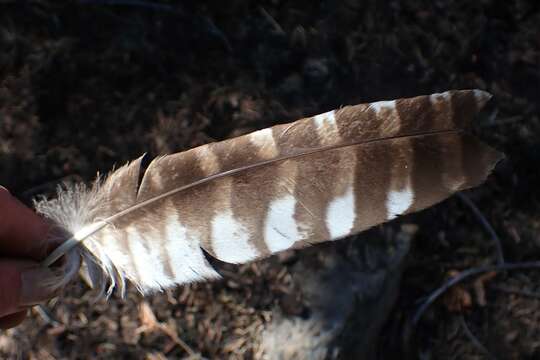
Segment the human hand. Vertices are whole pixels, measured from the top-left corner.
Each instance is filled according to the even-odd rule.
[[[6,329],[17,325],[23,321],[29,307],[54,296],[44,284],[53,279],[55,275],[52,271],[39,265],[39,261],[45,258],[50,249],[46,241],[51,226],[42,218],[26,207],[16,199],[4,188],[0,186],[0,329]]]

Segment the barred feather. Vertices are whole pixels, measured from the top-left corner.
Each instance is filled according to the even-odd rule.
[[[83,257],[93,282],[103,288],[107,282],[109,292],[116,286],[123,290],[126,278],[144,293],[180,284],[218,278],[218,274],[208,262],[203,251],[222,261],[238,264],[255,260],[289,248],[299,248],[323,241],[340,239],[407,213],[418,211],[441,201],[458,191],[478,185],[483,182],[502,155],[462,131],[490,98],[490,94],[477,90],[465,90],[346,107],[284,125],[279,125],[243,136],[198,147],[191,150],[154,159],[146,169],[141,169],[142,157],[112,172],[105,180],[97,180],[90,189],[82,186],[59,190],[57,199],[37,202],[36,209],[74,236],[45,262],[49,265],[67,251]]]

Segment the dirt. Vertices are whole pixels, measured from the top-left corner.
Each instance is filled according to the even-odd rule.
[[[96,1],[0,1],[0,182],[29,204],[32,196],[51,193],[58,182],[65,180],[91,181],[97,172],[105,172],[147,151],[151,155],[174,152],[354,103],[418,95],[460,88],[482,88],[494,94],[494,100],[472,131],[508,155],[485,185],[467,194],[499,235],[506,262],[536,261],[540,254],[540,25],[540,2],[533,0],[374,1],[252,1],[206,2]],[[316,256],[317,248],[240,267],[225,267],[224,281],[180,287],[144,300],[132,290],[127,299],[92,302],[90,289],[82,283],[71,286],[62,298],[48,306],[54,321],[35,312],[21,327],[0,335],[0,355],[5,358],[39,359],[116,358],[260,358],[256,340],[276,308],[301,317],[302,299],[297,298],[289,269],[299,257]],[[396,305],[380,340],[379,358],[400,354],[423,359],[477,359],[488,358],[466,333],[464,324],[488,352],[500,359],[540,358],[538,269],[501,272],[479,284],[469,280],[432,305],[415,328],[410,322],[421,300],[448,279],[449,274],[496,261],[494,242],[467,206],[456,197],[433,208],[400,221],[418,225]]]

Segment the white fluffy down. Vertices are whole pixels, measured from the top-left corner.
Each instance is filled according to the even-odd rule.
[[[91,188],[82,184],[70,185],[64,185],[58,188],[56,199],[40,199],[34,202],[35,209],[40,214],[53,222],[58,230],[53,232],[58,238],[59,234],[74,234],[96,221],[104,200],[99,191],[100,185],[99,178]],[[123,296],[126,283],[125,276],[113,264],[105,252],[90,236],[84,243],[70,250],[55,269],[60,274],[54,284],[49,284],[53,288],[60,288],[76,277],[81,267],[81,260],[85,264],[83,268],[87,274],[93,288],[98,290],[98,296],[110,295],[116,286]],[[49,241],[59,241],[53,238]]]

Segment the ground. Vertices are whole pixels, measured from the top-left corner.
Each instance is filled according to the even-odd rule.
[[[90,181],[97,171],[104,172],[147,151],[152,155],[174,152],[350,104],[466,88],[481,88],[494,94],[494,100],[472,131],[508,156],[483,187],[466,193],[497,233],[507,262],[537,261],[540,254],[540,102],[540,4],[537,0],[361,1],[232,1],[181,2],[71,0],[63,1],[0,1],[0,182],[28,204],[33,196],[49,193],[62,180]],[[277,306],[292,315],[302,313],[302,300],[296,297],[289,270],[297,257],[312,256],[316,249],[225,270],[225,281],[187,286],[142,300],[134,291],[124,300],[115,299],[94,303],[85,284],[72,285],[49,309],[60,324],[36,313],[22,326],[0,336],[0,356],[7,358],[171,358],[203,356],[209,358],[259,358],[254,340]],[[496,246],[468,206],[457,197],[400,222],[417,226],[396,305],[381,336],[380,359],[395,353],[423,359],[485,359],[481,346],[500,359],[540,358],[538,270],[531,268],[493,274],[462,283],[430,307],[416,327],[410,322],[421,301],[450,276],[467,269],[496,262]],[[477,337],[466,336],[467,328]]]

